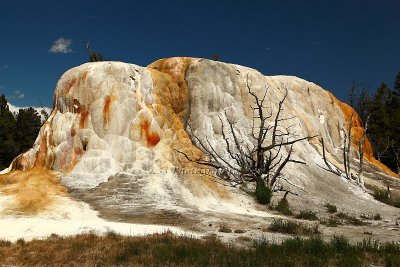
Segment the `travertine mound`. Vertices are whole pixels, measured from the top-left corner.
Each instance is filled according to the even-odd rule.
[[[315,84],[296,77],[284,76],[265,76],[257,71],[246,67],[203,59],[189,58],[170,58],[157,61],[145,67],[119,62],[105,62],[87,63],[67,71],[59,80],[54,95],[54,106],[50,116],[42,128],[33,148],[16,158],[0,179],[9,189],[13,179],[7,179],[17,171],[30,171],[36,175],[58,176],[52,184],[58,189],[51,192],[67,192],[58,188],[60,183],[68,189],[71,196],[89,203],[105,217],[124,219],[154,214],[154,219],[165,211],[182,214],[201,212],[216,212],[270,216],[259,210],[253,199],[237,189],[224,186],[214,177],[205,174],[207,170],[188,162],[175,151],[183,151],[190,156],[199,156],[202,152],[192,144],[190,137],[194,135],[204,140],[206,136],[213,147],[222,154],[226,152],[219,119],[228,116],[245,142],[252,142],[248,135],[252,124],[254,99],[249,95],[247,86],[261,97],[267,89],[267,104],[275,111],[287,88],[288,96],[284,104],[283,118],[294,118],[283,122],[286,126],[293,125],[290,131],[298,136],[318,136],[308,141],[297,143],[294,148],[295,158],[305,161],[307,165],[289,165],[283,172],[295,186],[291,189],[299,193],[296,203],[306,205],[346,199],[350,202],[357,200],[362,207],[371,207],[378,210],[380,206],[371,206],[370,202],[375,202],[358,187],[330,173],[323,169],[321,138],[325,141],[327,157],[332,164],[342,170],[342,129],[346,128],[354,111],[347,105],[337,100],[332,94]],[[371,147],[367,139],[364,145],[365,165],[365,179],[372,182],[379,175],[391,180],[395,174],[373,158]],[[353,164],[359,157],[356,147],[361,137],[363,130],[359,117],[353,114]],[[10,190],[0,189],[2,195],[11,195],[25,185],[19,180]],[[29,178],[34,182],[42,179]]]

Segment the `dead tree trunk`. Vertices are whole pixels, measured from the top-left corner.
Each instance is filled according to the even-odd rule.
[[[364,158],[363,146],[365,141],[367,129],[368,129],[368,124],[370,116],[368,116],[364,127],[362,136],[359,143],[359,169],[358,173],[357,182],[358,184],[363,185],[364,183],[362,176],[363,172],[363,156]]]

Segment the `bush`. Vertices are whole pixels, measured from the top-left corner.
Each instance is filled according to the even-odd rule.
[[[365,225],[366,223],[352,215],[351,215],[347,213],[341,212],[336,215],[336,216],[341,219],[346,220],[349,224],[357,226]]]
[[[382,219],[380,214],[378,213],[374,214],[360,214],[360,218],[368,220],[380,220]]]
[[[270,203],[273,193],[271,189],[265,186],[265,184],[261,183],[260,184],[256,186],[255,196],[258,203],[265,205]]]
[[[295,216],[297,217],[296,218],[300,219],[309,220],[318,220],[318,218],[316,214],[316,212],[309,210],[301,210],[299,214]]]
[[[342,225],[342,221],[339,219],[335,217],[332,216],[327,219],[322,219],[321,218],[320,223],[329,227],[337,227],[338,225]]]
[[[376,189],[375,188],[373,195],[375,199],[379,201],[384,203],[388,203],[390,200],[389,191],[384,189],[378,189],[380,188]]]
[[[281,219],[275,219],[268,228],[269,231],[289,234],[308,235],[318,234],[320,233],[318,227],[318,225],[311,227],[313,226],[306,226],[298,222],[292,221],[285,221]]]
[[[375,188],[373,194],[374,198],[379,201],[388,205],[400,208],[400,198],[391,196],[388,189],[383,189]]]
[[[232,232],[232,228],[231,230],[228,226],[224,225],[221,225],[219,229],[219,232],[227,233],[231,233]]]
[[[282,198],[278,203],[276,207],[275,208],[276,210],[285,215],[291,215],[293,214],[290,207],[288,200],[286,198]]]
[[[336,205],[328,203],[324,206],[326,207],[328,212],[331,213],[335,213],[337,212],[337,208]]]

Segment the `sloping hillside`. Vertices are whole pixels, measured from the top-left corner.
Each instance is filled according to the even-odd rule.
[[[0,177],[0,201],[2,205],[0,225],[18,221],[21,225],[19,237],[34,231],[23,227],[27,215],[31,219],[80,222],[67,233],[79,232],[90,229],[122,229],[113,222],[171,225],[203,233],[216,232],[221,224],[229,224],[237,228],[245,228],[249,235],[257,235],[273,218],[281,216],[256,203],[253,197],[237,187],[233,187],[210,174],[216,171],[188,161],[177,150],[193,158],[201,156],[203,151],[192,144],[192,140],[197,137],[221,155],[227,155],[227,149],[221,126],[221,120],[231,121],[242,141],[250,145],[255,141],[250,138],[252,126],[254,100],[249,93],[249,89],[261,98],[267,89],[265,112],[275,112],[287,89],[289,94],[283,104],[282,125],[289,128],[294,136],[317,136],[309,140],[296,143],[293,149],[293,156],[307,165],[288,164],[283,173],[282,185],[296,194],[288,197],[295,210],[310,208],[317,211],[320,216],[328,216],[323,205],[333,202],[342,211],[357,214],[380,213],[384,219],[374,226],[384,239],[394,239],[399,210],[378,202],[356,183],[327,171],[322,155],[321,138],[325,142],[326,157],[331,164],[343,171],[343,131],[353,119],[351,165],[356,168],[359,156],[357,148],[363,130],[359,118],[350,107],[340,102],[330,93],[317,85],[296,77],[282,76],[265,76],[255,70],[241,66],[208,60],[191,58],[170,58],[157,61],[146,67],[118,62],[100,62],[83,64],[68,71],[59,79],[54,95],[54,105],[50,116],[42,128],[33,148],[15,159]],[[398,177],[373,157],[368,139],[363,146],[365,160],[363,179],[368,184],[384,186],[389,182],[395,194],[400,185]],[[323,234],[330,235],[336,231],[360,239],[366,229],[346,227],[323,229]],[[50,232],[34,229],[38,235]],[[279,200],[283,195],[277,194],[273,201]],[[282,156],[289,152],[282,147]],[[102,223],[90,224],[91,219]],[[273,123],[273,115],[267,123]],[[355,176],[358,170],[352,170]]]

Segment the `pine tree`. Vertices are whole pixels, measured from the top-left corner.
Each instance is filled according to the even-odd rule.
[[[1,95],[0,98],[0,169],[6,168],[11,162],[13,158],[18,152],[18,146],[15,141],[16,121],[14,116],[9,109],[7,101],[4,95]]]
[[[399,71],[395,79],[394,87],[394,91],[400,96],[400,73]]]
[[[31,107],[26,109],[20,109],[16,119],[16,139],[19,145],[19,154],[31,148],[37,136],[41,126],[41,118],[37,111]]]

